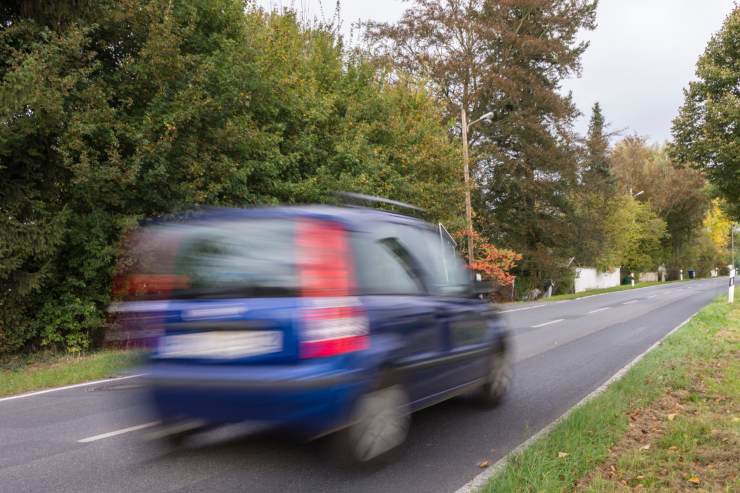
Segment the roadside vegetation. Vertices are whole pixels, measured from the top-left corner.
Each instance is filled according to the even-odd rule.
[[[724,298],[702,309],[691,321],[668,338],[601,394],[574,411],[550,432],[521,453],[512,457],[501,473],[490,480],[483,492],[552,492],[569,491],[592,492],[633,491],[737,491],[740,487],[736,466],[740,461],[740,421],[737,413],[740,400],[740,304],[729,305]]]
[[[0,397],[61,386],[74,384],[116,376],[136,365],[142,358],[141,353],[136,351],[114,350],[102,350],[89,353],[72,355],[49,352],[42,352],[29,355],[22,355],[10,356],[0,359]]]
[[[342,39],[340,9],[329,19],[307,20],[292,9],[266,10],[246,0],[59,0],[13,0],[0,8],[0,355],[49,350],[84,354],[101,346],[120,242],[142,219],[210,205],[235,206],[333,202],[335,190],[383,196],[424,207],[429,222],[443,222],[463,245],[470,236],[476,246],[470,263],[509,292],[514,277],[518,299],[552,279],[562,294],[571,291],[575,265],[640,273],[665,265],[670,280],[692,267],[701,276],[728,263],[731,220],[738,220],[737,135],[728,131],[738,111],[736,35],[740,25],[740,7],[734,7],[721,31],[710,41],[673,129],[677,140],[668,147],[651,145],[644,136],[615,136],[599,103],[593,106],[586,136],[573,131],[579,112],[570,96],[560,90],[564,80],[578,75],[588,44],[580,34],[596,28],[596,0],[533,2],[529,0],[412,1],[397,24],[369,22],[357,29],[358,40]],[[472,180],[473,231],[465,233],[461,119],[467,114]]]

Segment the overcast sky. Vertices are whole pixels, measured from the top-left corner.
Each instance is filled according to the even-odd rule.
[[[601,0],[598,9],[596,30],[582,33],[582,38],[590,41],[590,46],[583,58],[582,78],[565,81],[564,90],[571,90],[578,107],[584,114],[575,125],[578,130],[584,133],[591,106],[599,100],[612,130],[621,130],[646,136],[655,143],[670,139],[671,122],[683,100],[682,90],[694,76],[695,64],[712,34],[719,30],[725,17],[733,7],[733,0]],[[341,5],[344,34],[349,34],[351,24],[359,19],[369,19],[393,22],[399,18],[408,3],[397,0],[342,0]],[[322,5],[324,18],[331,18],[336,2],[332,0],[256,0],[263,7],[292,7],[313,17],[321,17]]]

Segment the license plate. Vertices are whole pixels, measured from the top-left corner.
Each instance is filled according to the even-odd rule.
[[[207,332],[171,335],[164,336],[161,340],[159,353],[161,357],[174,358],[194,357],[201,358],[237,358],[277,352],[282,351],[282,333],[277,331],[213,331]]]

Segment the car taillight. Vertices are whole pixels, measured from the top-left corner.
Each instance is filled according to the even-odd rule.
[[[305,219],[298,223],[296,242],[298,253],[299,273],[301,292],[305,297],[346,296],[351,294],[353,283],[353,275],[350,256],[350,250],[345,231],[339,224],[323,220]]]
[[[367,349],[369,344],[367,316],[359,305],[347,305],[347,299],[340,299],[335,306],[313,307],[305,309],[303,316],[304,327],[301,335],[300,358],[313,358],[328,357]]]
[[[356,299],[351,297],[354,285],[354,276],[350,248],[346,232],[340,224],[329,221],[314,219],[304,219],[298,223],[296,241],[298,257],[301,293],[304,297],[319,298],[312,301],[314,306],[305,309],[303,315],[303,329],[301,334],[300,351],[300,358],[316,358],[333,356],[367,349],[369,343],[367,317]]]

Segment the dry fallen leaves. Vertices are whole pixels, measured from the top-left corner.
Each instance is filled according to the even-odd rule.
[[[484,460],[478,463],[478,467],[482,469],[487,468],[490,464],[491,463],[487,460]]]
[[[671,413],[667,415],[667,419],[670,421],[673,421],[675,418],[677,414],[675,413]]]
[[[558,458],[564,458],[570,455],[568,454],[570,453],[563,452],[558,452]]]
[[[640,446],[640,450],[648,450],[650,448],[650,444],[647,444],[641,447]]]
[[[691,483],[697,485],[701,483],[700,478],[696,476],[693,476],[687,479],[687,481]]]

